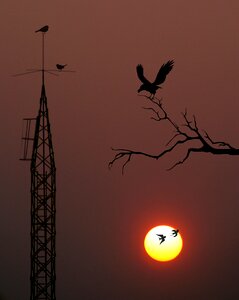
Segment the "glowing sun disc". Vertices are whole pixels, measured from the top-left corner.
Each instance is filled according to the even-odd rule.
[[[153,228],[146,234],[144,241],[144,246],[147,253],[150,257],[158,261],[164,262],[169,261],[174,259],[178,256],[182,249],[183,245],[183,241],[180,233],[178,232],[176,236],[174,236],[173,231],[175,228],[165,225],[161,225]],[[162,242],[162,240],[163,235],[164,236],[163,240]]]

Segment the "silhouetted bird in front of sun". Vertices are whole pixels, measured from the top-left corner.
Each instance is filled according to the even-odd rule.
[[[34,31],[37,32],[41,32],[46,33],[48,31],[49,27],[48,25],[47,25],[43,27],[38,30]]]
[[[178,230],[173,229],[172,232],[172,236],[176,237],[178,234],[179,230],[177,229]]]
[[[165,235],[161,234],[155,234],[159,237],[160,243],[161,244],[165,241],[166,237]]]
[[[144,70],[142,65],[141,64],[137,65],[136,69],[138,77],[141,81],[143,83],[138,90],[138,93],[144,90],[149,92],[150,94],[150,99],[153,99],[158,89],[162,87],[158,86],[163,83],[165,81],[166,77],[171,70],[172,70],[174,63],[174,61],[173,60],[169,60],[168,62],[162,65],[154,81],[154,82],[151,83],[148,79],[145,78],[144,74]]]
[[[68,64],[62,65],[60,64],[56,64],[57,69],[60,70],[64,69],[67,65]]]

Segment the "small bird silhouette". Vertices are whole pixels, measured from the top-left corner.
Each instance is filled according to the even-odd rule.
[[[176,230],[173,229],[172,232],[172,236],[176,237],[178,234],[179,230],[178,229]]]
[[[173,60],[169,60],[169,61],[161,66],[160,70],[159,70],[154,82],[151,83],[150,81],[145,78],[144,74],[144,70],[142,65],[141,64],[137,65],[136,69],[138,77],[143,84],[142,84],[138,90],[138,93],[144,90],[149,92],[150,94],[150,98],[153,99],[156,93],[157,89],[161,88],[159,85],[163,83],[165,81],[166,77],[171,70],[172,70],[174,63],[174,61]]]
[[[46,33],[48,31],[49,27],[48,25],[47,25],[43,27],[38,30],[34,31],[37,32],[41,32]]]
[[[160,243],[161,245],[165,240],[166,238],[167,237],[162,234],[155,234],[159,237]]]
[[[57,69],[60,70],[64,69],[67,65],[68,64],[62,65],[60,64],[56,64]]]

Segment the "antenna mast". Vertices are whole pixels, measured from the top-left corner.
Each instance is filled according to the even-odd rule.
[[[36,118],[25,118],[24,121],[26,124],[25,134],[22,138],[24,146],[23,158],[20,159],[26,161],[31,161],[31,165],[30,169],[31,173],[31,274],[30,278],[31,282],[30,300],[56,300],[55,290],[56,276],[55,266],[56,250],[56,241],[55,243],[56,234],[56,171],[53,147],[51,130],[48,109],[45,85],[45,73],[57,76],[61,72],[76,72],[72,70],[63,70],[66,65],[56,64],[56,69],[45,69],[45,35],[50,26],[46,25],[38,30],[42,35],[42,62],[41,69],[28,69],[27,72],[12,75],[18,76],[40,72],[42,73],[42,81],[40,103],[38,114]],[[28,151],[30,141],[32,144],[32,152],[29,158]],[[34,135],[31,131],[31,126],[35,121],[35,126]]]
[[[29,138],[30,132],[30,128],[26,129],[27,135],[23,139],[28,148],[28,140],[33,142],[30,171],[31,171],[31,272],[30,279],[31,283],[30,292],[30,300],[56,300],[55,290],[56,274],[55,268],[56,248],[55,236],[56,238],[56,171],[53,147],[49,116],[47,102],[46,92],[44,80],[45,71],[44,66],[44,44],[45,34],[48,30],[48,26],[45,26],[39,30],[42,34],[42,83],[39,109],[38,114],[35,120],[35,130],[33,138]],[[24,149],[24,156],[22,160],[29,160],[27,157],[27,149]],[[28,127],[32,119],[26,119]]]
[[[52,139],[47,103],[46,93],[44,79],[44,44],[45,32],[42,32],[42,85],[39,111],[36,120],[36,124],[33,145],[31,164],[31,295],[30,300],[55,300],[55,283],[56,279],[55,270],[55,259],[56,255],[55,246],[55,241],[56,231],[55,227],[56,197],[56,172]]]

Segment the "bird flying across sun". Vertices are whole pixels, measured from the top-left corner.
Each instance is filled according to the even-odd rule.
[[[161,244],[165,241],[166,237],[165,235],[161,234],[155,234],[159,237],[160,243]]]
[[[46,25],[45,26],[35,31],[36,32],[41,32],[46,33],[48,31],[49,27],[50,26]]]
[[[57,69],[60,70],[64,69],[67,65],[68,64],[62,65],[60,64],[56,64]]]
[[[172,232],[172,236],[176,237],[178,235],[179,231],[177,228],[177,230],[173,229]]]
[[[153,99],[158,89],[162,87],[158,86],[160,85],[165,81],[166,77],[171,70],[172,70],[174,63],[174,61],[173,60],[169,60],[168,62],[162,65],[154,81],[155,82],[150,82],[149,80],[145,78],[144,74],[144,70],[142,65],[141,64],[137,65],[136,69],[138,77],[143,84],[142,84],[138,90],[138,93],[144,90],[150,93],[150,98]]]

